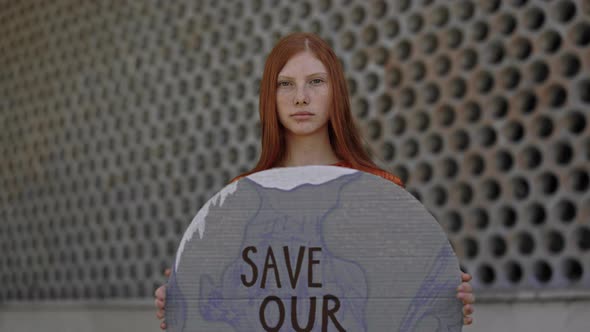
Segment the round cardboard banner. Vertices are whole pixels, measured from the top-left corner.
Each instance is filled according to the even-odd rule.
[[[456,297],[456,288],[460,283],[459,265],[445,234],[431,214],[409,193],[402,188],[380,177],[351,169],[331,166],[307,166],[273,169],[254,174],[228,185],[205,204],[193,219],[181,241],[167,289],[166,320],[169,331],[462,331],[462,304]]]

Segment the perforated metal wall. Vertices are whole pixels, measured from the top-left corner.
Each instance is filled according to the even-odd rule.
[[[590,147],[590,1],[553,0],[471,1],[328,1],[194,1],[0,1],[0,251],[0,301],[150,297],[154,288],[162,282],[161,271],[170,265],[182,233],[200,206],[232,177],[253,166],[258,155],[257,91],[265,57],[279,37],[295,30],[313,31],[329,41],[344,63],[356,115],[378,164],[404,179],[408,188],[442,223],[481,297],[503,290],[590,290],[590,206],[589,181]]]

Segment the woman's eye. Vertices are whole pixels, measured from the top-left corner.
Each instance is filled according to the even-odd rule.
[[[315,85],[320,84],[324,81],[323,80],[319,78],[315,78],[317,79],[314,79],[310,82]]]
[[[278,83],[278,86],[281,87],[286,87],[290,86],[290,82],[286,81],[282,81]]]

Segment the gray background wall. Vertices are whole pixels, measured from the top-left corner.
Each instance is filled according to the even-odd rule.
[[[0,1],[0,282],[0,330],[20,331],[70,327],[74,330],[158,330],[151,299],[153,290],[164,280],[160,272],[170,265],[183,231],[200,206],[234,176],[254,166],[258,153],[257,92],[265,57],[279,37],[296,30],[314,31],[330,42],[345,67],[356,117],[378,164],[405,180],[408,190],[424,203],[446,230],[465,270],[473,274],[478,300],[473,331],[580,330],[590,322],[581,312],[590,300],[590,128],[590,0],[427,1],[276,1],[6,1]]]

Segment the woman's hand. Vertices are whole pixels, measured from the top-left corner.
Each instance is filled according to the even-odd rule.
[[[166,323],[164,319],[165,317],[165,312],[166,290],[166,284],[162,284],[155,292],[155,305],[157,310],[156,317],[161,320],[160,327],[163,331],[167,328]],[[171,273],[171,269],[166,269],[164,274],[168,279]]]
[[[463,325],[469,325],[473,323],[473,319],[470,315],[474,312],[475,294],[474,296],[472,286],[468,283],[472,279],[471,275],[462,272],[461,278],[462,282],[457,289],[457,298],[461,300],[463,304]]]

